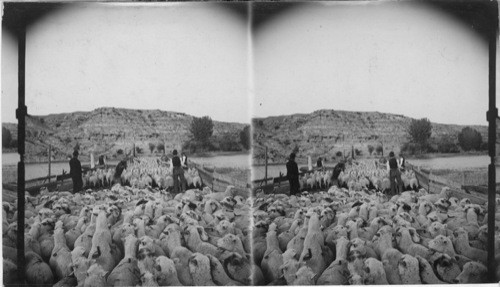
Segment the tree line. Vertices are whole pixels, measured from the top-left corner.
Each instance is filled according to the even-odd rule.
[[[412,119],[407,131],[410,140],[401,146],[401,151],[408,154],[416,154],[429,152],[450,153],[457,153],[461,151],[479,151],[488,149],[487,141],[483,142],[481,134],[476,130],[470,127],[465,127],[455,136],[444,136],[431,141],[432,129],[432,124],[427,118],[420,119]]]

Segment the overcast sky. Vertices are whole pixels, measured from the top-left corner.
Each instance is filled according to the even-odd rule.
[[[69,5],[39,22],[28,30],[27,45],[26,99],[29,113],[35,115],[79,111],[89,111],[102,106],[178,111],[197,116],[209,115],[216,120],[235,122],[249,122],[249,118],[298,113],[308,113],[321,109],[389,112],[417,118],[427,117],[434,122],[470,125],[474,124],[487,125],[485,112],[488,107],[488,48],[471,29],[440,12],[417,3],[402,1],[384,1],[365,3],[347,1],[332,3],[325,2],[302,4],[299,8],[283,11],[251,34],[245,18],[214,3],[178,3],[146,6],[140,5],[93,4],[82,6]],[[2,121],[15,122],[15,110],[17,106],[17,73],[16,42],[2,29]]]
[[[157,109],[187,113],[196,116],[210,116],[215,120],[248,123],[250,118],[247,76],[247,22],[231,11],[216,4],[198,3],[179,3],[156,5],[135,5],[95,4],[70,5],[49,15],[27,31],[26,72],[26,100],[29,114],[38,115],[78,111],[89,111],[102,106],[108,106],[138,109]],[[3,28],[2,63],[2,121],[14,122],[17,104],[17,61],[16,44]]]
[[[255,84],[254,115],[258,117],[297,113],[308,113],[321,109],[360,111],[375,111],[401,114],[415,118],[427,117],[434,122],[442,123],[487,125],[485,114],[488,108],[488,51],[486,46],[472,30],[443,13],[409,1],[376,1],[368,3],[339,2],[335,3],[311,3],[284,12],[261,28],[254,36]]]

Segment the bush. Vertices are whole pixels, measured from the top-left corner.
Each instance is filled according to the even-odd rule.
[[[12,136],[10,132],[7,128],[3,127],[2,128],[2,147],[10,147],[12,139]]]
[[[464,151],[475,150],[480,150],[481,148],[482,142],[482,138],[480,133],[476,130],[469,127],[464,127],[458,136],[458,141],[460,146]]]
[[[154,143],[150,143],[148,144],[150,152],[153,153],[153,152],[155,148],[155,144]]]
[[[437,148],[438,152],[443,153],[457,153],[460,151],[457,145],[451,142],[445,141],[446,142],[441,142],[437,144]]]
[[[209,144],[209,140],[213,133],[213,122],[211,118],[207,116],[205,116],[201,118],[194,117],[192,122],[191,124],[190,131],[193,137],[193,139],[197,141],[207,145]]]
[[[135,149],[137,154],[142,154],[143,153],[143,149],[138,146],[136,146]]]
[[[377,154],[383,154],[383,147],[384,146],[380,145],[378,146],[377,146],[375,150]]]
[[[423,118],[419,120],[413,119],[412,120],[408,128],[408,133],[412,142],[420,144],[423,148],[428,141],[432,133],[432,126],[430,122],[427,118]]]
[[[372,145],[368,145],[368,150],[370,155],[370,157],[375,149]]]
[[[342,153],[343,152],[339,151],[335,154],[337,157],[342,157]]]
[[[362,151],[356,148],[355,151],[355,155],[357,156],[361,156],[362,155]]]
[[[241,130],[239,135],[240,139],[240,142],[244,148],[248,150],[250,147],[251,138],[250,131],[250,126],[245,126],[245,127],[242,131]]]
[[[118,149],[116,153],[118,155],[123,155],[124,153],[125,152],[121,149]]]
[[[165,151],[165,147],[163,143],[159,143],[156,148],[158,152],[164,153],[163,152]]]

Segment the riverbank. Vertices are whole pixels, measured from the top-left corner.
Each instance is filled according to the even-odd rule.
[[[409,160],[414,159],[428,159],[441,158],[462,157],[486,156],[488,156],[488,152],[464,152],[462,153],[429,153],[417,155],[408,156],[404,157]]]

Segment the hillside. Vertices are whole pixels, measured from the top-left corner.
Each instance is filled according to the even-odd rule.
[[[189,129],[193,116],[181,113],[157,110],[138,110],[106,107],[87,112],[79,112],[27,117],[26,138],[26,161],[47,161],[48,146],[52,144],[54,160],[65,160],[72,152],[77,143],[80,145],[80,150],[83,157],[88,157],[91,151],[96,155],[105,153],[109,156],[116,155],[117,150],[131,151],[134,144],[144,150],[145,154],[149,154],[149,143],[157,144],[164,143],[166,151],[170,152],[174,149],[181,149],[182,143],[189,139]],[[213,121],[214,125],[213,137],[231,137],[239,142],[239,133],[245,126],[244,124]],[[17,138],[17,124],[3,123],[13,134],[13,138]]]
[[[268,162],[285,162],[289,154],[294,148],[298,147],[298,156],[303,158],[310,155],[314,159],[320,156],[330,159],[339,151],[347,153],[351,151],[351,146],[360,150],[364,156],[369,154],[367,146],[371,145],[375,147],[383,145],[385,154],[392,150],[399,152],[401,144],[408,140],[407,129],[412,119],[402,115],[374,112],[359,112],[328,110],[321,110],[308,114],[297,114],[253,119],[253,155],[255,163],[263,163],[265,155],[265,145],[268,149]],[[464,126],[432,123],[432,131],[431,140],[451,136],[455,138]],[[487,141],[487,126],[470,126],[481,133],[483,141]]]

